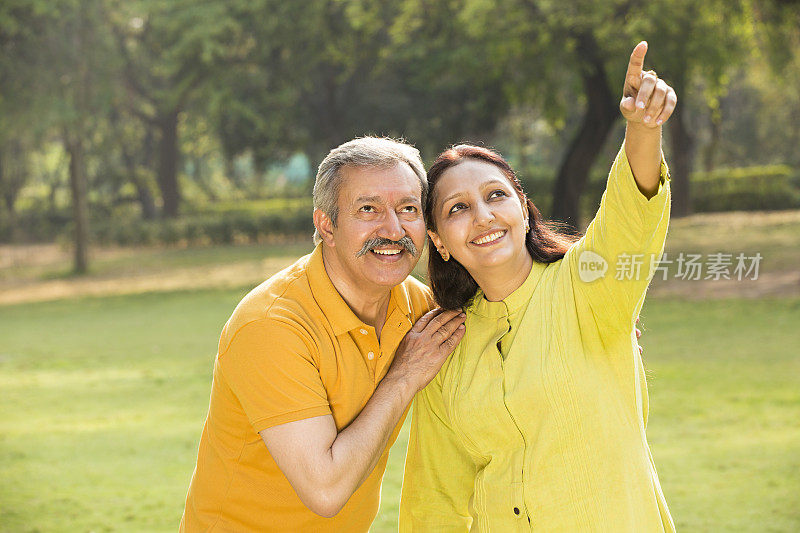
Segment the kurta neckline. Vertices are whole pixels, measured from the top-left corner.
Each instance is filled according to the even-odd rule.
[[[468,306],[469,311],[479,316],[489,318],[498,318],[505,317],[517,311],[526,305],[530,300],[542,276],[547,264],[538,262],[534,260],[530,272],[522,285],[501,301],[490,301],[485,298],[483,291],[479,289]]]

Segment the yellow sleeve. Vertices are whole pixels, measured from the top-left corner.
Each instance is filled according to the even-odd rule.
[[[476,474],[476,466],[453,430],[444,409],[441,386],[438,379],[434,379],[425,389],[416,395],[414,402],[409,443],[407,452],[400,504],[399,532],[465,532],[469,530],[472,520],[469,510]]]
[[[565,257],[564,265],[568,267],[576,297],[585,299],[597,323],[612,330],[630,332],[641,308],[646,290],[664,247],[670,212],[670,193],[668,169],[662,155],[659,187],[655,195],[648,200],[639,190],[632,173],[623,144],[612,166],[598,211],[581,239],[570,248]]]
[[[331,413],[326,392],[311,352],[299,332],[293,331],[290,326],[271,319],[262,319],[248,323],[236,332],[226,351],[218,356],[217,364],[223,379],[235,395],[255,432],[259,432],[270,427],[294,421]]]

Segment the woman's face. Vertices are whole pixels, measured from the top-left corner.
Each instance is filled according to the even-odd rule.
[[[474,159],[468,159],[446,170],[435,185],[433,215],[436,231],[428,231],[439,252],[444,251],[460,262],[479,283],[484,274],[495,274],[500,266],[514,273],[525,264],[529,257],[525,244],[528,213],[519,196],[509,180],[499,168],[492,164]]]

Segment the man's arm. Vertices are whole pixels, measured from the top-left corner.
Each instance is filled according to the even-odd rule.
[[[389,370],[357,418],[339,433],[331,415],[320,416],[278,425],[259,432],[270,453],[304,504],[312,511],[322,516],[331,517],[338,513],[375,467],[385,448],[392,432],[416,393],[432,379],[463,336],[463,312],[434,310],[422,317],[409,332],[399,346]]]

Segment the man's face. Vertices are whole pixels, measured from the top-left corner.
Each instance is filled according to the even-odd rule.
[[[341,169],[342,183],[338,200],[339,213],[336,226],[331,228],[332,237],[325,241],[331,247],[336,263],[331,273],[342,277],[352,283],[354,288],[373,290],[383,287],[390,288],[399,284],[408,276],[416,264],[424,245],[425,227],[421,203],[421,188],[418,177],[406,163],[399,163],[388,168],[362,167],[345,167]]]

